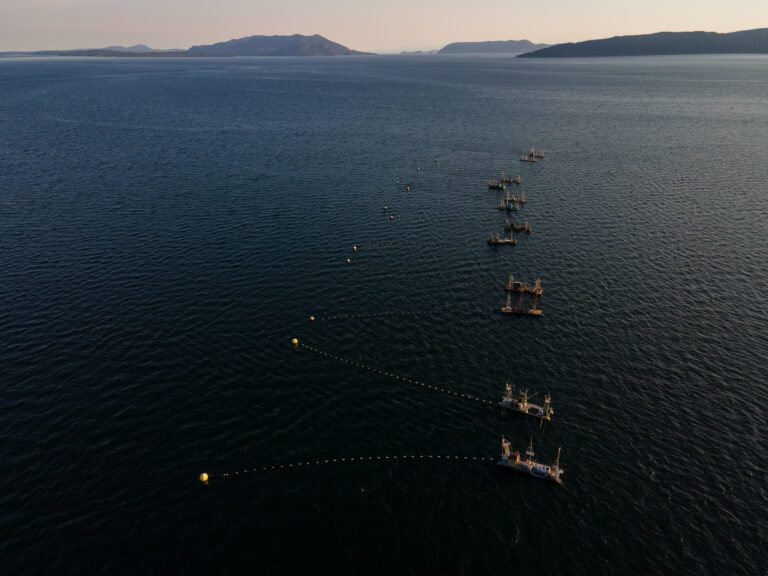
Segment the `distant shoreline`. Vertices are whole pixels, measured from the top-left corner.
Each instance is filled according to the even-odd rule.
[[[763,28],[722,34],[713,32],[664,32],[642,35],[623,36],[572,43],[560,44],[521,54],[519,58],[559,58],[594,57],[666,56],[736,54],[768,54],[768,28]]]
[[[438,50],[420,50],[376,54],[354,50],[319,35],[252,36],[206,45],[193,46],[188,49],[155,50],[142,44],[129,47],[115,46],[92,49],[13,51],[0,52],[0,58],[71,58],[75,57],[108,58],[222,58],[245,57],[402,56],[514,57],[528,59],[539,58],[574,58],[664,56],[768,55],[768,27],[729,33],[701,32],[663,32],[641,35],[623,36],[554,45],[536,44],[528,40],[512,40],[451,43]]]

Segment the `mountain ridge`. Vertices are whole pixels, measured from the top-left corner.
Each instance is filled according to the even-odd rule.
[[[257,35],[234,39],[209,45],[197,45],[190,48],[187,53],[194,56],[333,56],[366,55],[370,53],[356,51],[317,34],[309,36],[295,34],[290,36],[266,35]]]
[[[522,58],[639,56],[701,54],[735,54],[768,53],[768,27],[727,33],[697,31],[689,32],[660,32],[642,35],[620,36],[574,43],[564,43],[525,53],[518,56]]]
[[[0,57],[42,57],[53,56],[110,57],[132,57],[136,58],[155,57],[225,57],[248,56],[332,56],[369,55],[370,53],[353,50],[317,34],[310,36],[296,34],[292,35],[258,35],[235,39],[208,45],[197,45],[185,50],[156,50],[142,44],[127,47],[119,46],[91,49],[56,50],[0,52]]]

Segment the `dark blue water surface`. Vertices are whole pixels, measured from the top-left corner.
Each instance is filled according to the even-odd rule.
[[[381,57],[352,59],[112,60],[7,60],[0,62],[0,489],[0,556],[4,573],[499,574],[765,574],[768,563],[768,197],[768,60],[764,57],[685,57],[557,61],[476,58]],[[505,221],[487,179],[521,173],[529,201],[523,213],[535,230],[516,247],[490,248],[484,240]],[[364,369],[372,367],[454,392],[496,402],[506,380],[553,398],[556,415],[550,426],[499,412],[494,406]],[[563,488],[494,467],[502,433],[523,448],[532,436],[540,459],[551,460],[562,445]],[[543,318],[530,319],[498,315],[508,273],[544,281]],[[531,144],[545,147],[547,159],[531,167],[516,160]],[[362,367],[289,345],[293,337]],[[242,474],[245,470],[329,459],[329,463]],[[374,458],[407,455],[470,456],[469,460]],[[207,487],[196,479],[205,470],[212,476]]]

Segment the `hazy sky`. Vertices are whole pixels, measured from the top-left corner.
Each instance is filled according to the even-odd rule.
[[[256,34],[318,33],[355,49],[383,52],[411,48],[440,47],[448,42],[529,38],[533,41],[551,43],[666,30],[706,30],[723,32],[768,26],[768,0],[0,0],[0,50],[21,50],[99,47],[115,44],[145,43],[157,48],[182,48]]]

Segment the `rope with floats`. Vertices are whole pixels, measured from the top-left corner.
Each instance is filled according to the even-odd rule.
[[[495,461],[496,457],[459,455],[427,454],[407,454],[403,455],[394,455],[328,458],[302,461],[284,464],[275,464],[228,472],[213,474],[202,472],[197,479],[205,486],[215,478],[233,478],[249,474],[299,469],[314,466],[351,463],[407,461],[420,461],[433,460],[460,462],[481,462]],[[392,373],[332,354],[306,344],[301,344],[302,348],[349,365],[354,366],[401,381],[462,398],[473,400],[488,405],[494,405],[492,401],[467,394],[428,384],[403,376]],[[298,338],[294,338],[290,341],[294,349],[298,349],[300,345]]]
[[[311,322],[320,321],[351,320],[389,317],[408,316],[427,315],[462,312],[470,314],[475,313],[486,313],[494,311],[496,308],[485,305],[475,308],[470,308],[452,307],[428,309],[395,311],[365,312],[342,314],[316,315],[309,316],[308,320]]]
[[[444,461],[463,462],[495,461],[496,457],[458,455],[422,454],[407,454],[405,455],[367,456],[357,457],[331,458],[303,461],[285,464],[280,464],[258,467],[236,471],[211,474],[204,472],[199,475],[200,482],[207,485],[213,478],[232,478],[255,473],[263,473],[275,471],[292,470],[313,466],[337,464],[372,462],[413,461],[438,460]]]
[[[495,406],[496,402],[468,394],[430,384],[404,376],[390,372],[352,360],[324,351],[307,344],[302,344],[302,348],[315,353],[348,365],[354,366],[371,372],[397,380],[401,382],[420,386],[420,387],[440,392],[456,397],[475,401],[485,405]],[[299,349],[299,340],[294,338],[292,342],[295,349]]]

